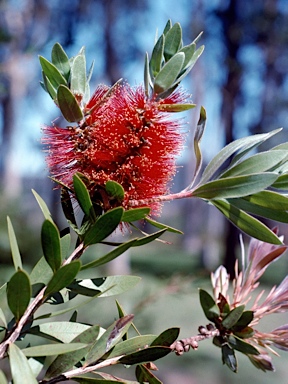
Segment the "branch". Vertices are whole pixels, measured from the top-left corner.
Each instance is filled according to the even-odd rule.
[[[21,333],[23,328],[30,320],[32,316],[41,305],[46,301],[47,297],[44,296],[45,291],[46,289],[46,285],[37,295],[27,308],[25,312],[19,321],[11,331],[7,333],[6,338],[0,345],[0,359],[4,358],[4,356],[10,344],[14,343],[19,337]],[[74,260],[79,259],[85,250],[83,241],[63,263],[63,265],[69,264]]]
[[[209,324],[205,327],[201,325],[198,329],[199,333],[198,335],[183,339],[175,341],[170,347],[175,353],[175,354],[179,356],[184,354],[184,352],[188,352],[191,348],[195,350],[199,349],[198,348],[198,342],[207,339],[211,338],[215,336],[219,336],[219,330],[212,325],[213,324]]]

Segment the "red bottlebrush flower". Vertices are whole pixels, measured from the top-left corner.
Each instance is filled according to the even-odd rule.
[[[125,192],[125,196],[122,204],[125,209],[129,209],[131,201],[148,200],[168,193],[169,189],[168,185],[176,171],[175,159],[182,148],[184,139],[180,131],[181,125],[179,120],[172,119],[169,113],[161,109],[162,104],[176,104],[185,102],[187,98],[185,94],[178,90],[165,99],[148,98],[145,94],[143,87],[131,88],[128,83],[117,85],[113,91],[107,96],[108,87],[101,84],[85,107],[86,117],[76,126],[69,126],[65,128],[54,126],[44,128],[44,137],[43,141],[48,147],[47,163],[52,176],[67,186],[72,187],[72,177],[75,172],[80,172],[86,176],[90,183],[88,187],[93,197],[104,191],[105,184],[109,179],[121,184]],[[161,202],[154,202],[150,204],[138,204],[151,206],[152,213],[159,213]],[[111,203],[103,209],[112,208]]]

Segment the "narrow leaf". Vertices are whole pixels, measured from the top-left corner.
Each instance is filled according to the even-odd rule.
[[[124,275],[122,276],[113,275],[115,276],[110,276],[101,278],[97,278],[80,280],[76,281],[69,285],[68,289],[73,292],[87,296],[94,297],[99,291],[98,296],[105,297],[114,295],[122,293],[132,288],[140,282],[141,278],[137,276]]]
[[[171,57],[175,55],[181,47],[182,39],[182,31],[181,27],[179,23],[175,23],[171,29],[167,32],[165,36],[164,53],[165,60],[167,61],[172,58]]]
[[[185,46],[179,50],[179,52],[183,52],[185,55],[185,59],[183,65],[182,70],[184,70],[189,66],[195,52],[196,48],[196,45],[193,41],[192,43],[186,46]]]
[[[75,194],[78,202],[81,208],[86,216],[94,218],[93,205],[88,191],[86,186],[79,175],[77,173],[73,175],[73,185]]]
[[[157,77],[156,76],[160,71],[163,59],[164,47],[165,38],[164,35],[161,35],[155,45],[153,49],[150,61],[150,71],[153,77]]]
[[[49,265],[43,255],[39,260],[34,267],[30,275],[30,277],[31,285],[39,283],[41,283],[45,285],[49,282],[53,275],[53,273]]]
[[[267,151],[256,154],[233,166],[228,168],[228,170],[221,174],[221,178],[249,174],[264,172],[272,169],[288,157],[287,151],[278,150],[272,151],[273,150]]]
[[[98,243],[102,241],[112,233],[118,226],[121,220],[124,210],[121,206],[108,211],[97,220],[85,234],[84,239],[85,246]]]
[[[158,336],[155,338],[151,344],[151,346],[164,346],[169,347],[177,339],[179,335],[180,330],[181,329],[173,327],[175,328],[170,328],[164,331]]]
[[[278,210],[271,208],[267,208],[263,206],[253,203],[249,200],[250,196],[249,196],[237,199],[228,199],[227,201],[239,209],[243,210],[243,211],[251,213],[258,216],[277,221],[279,222],[288,223],[288,214],[286,211],[282,210]]]
[[[149,57],[147,52],[146,51],[144,66],[144,84],[145,94],[148,98],[149,94],[150,86],[151,82],[149,70]]]
[[[282,245],[282,243],[276,234],[258,220],[224,200],[212,200],[211,203],[217,208],[234,224],[241,230],[246,233],[250,236],[258,239],[262,241],[278,245]]]
[[[182,112],[196,107],[196,104],[186,103],[184,104],[159,104],[158,109],[162,111],[171,112]]]
[[[107,263],[113,260],[122,254],[127,250],[134,245],[137,239],[133,239],[120,245],[105,255],[97,259],[86,264],[81,267],[81,270],[89,269],[90,268],[94,268]]]
[[[185,54],[182,52],[183,53],[178,53],[171,58],[162,68],[161,70],[156,77],[154,83],[154,93],[159,94],[169,89],[174,83],[177,77],[181,70],[185,58]]]
[[[99,335],[100,328],[98,325],[94,325],[85,330],[73,339],[70,343],[84,343],[89,345],[85,348],[60,355],[54,360],[48,369],[45,376],[47,378],[51,378],[55,376],[59,375],[68,370],[72,369],[74,365],[80,361],[88,352],[91,347],[95,342]]]
[[[262,191],[246,197],[244,199],[254,204],[258,205],[262,207],[270,208],[276,210],[284,211],[288,211],[288,197],[282,194],[272,191]]]
[[[271,132],[263,134],[258,134],[242,138],[234,141],[230,143],[221,150],[209,163],[205,169],[200,180],[200,184],[207,182],[224,163],[228,159],[235,153],[240,150],[244,148],[246,151],[247,147],[249,150],[259,145],[274,135],[278,133],[282,129],[278,129]]]
[[[12,258],[15,270],[22,269],[22,262],[17,241],[13,227],[11,221],[9,217],[7,217],[8,232],[10,245],[12,256]]]
[[[136,370],[136,377],[138,381],[138,382],[142,383],[157,384],[163,384],[145,365],[139,364],[141,365],[137,365]]]
[[[231,329],[238,321],[241,317],[244,311],[245,307],[245,305],[241,305],[237,307],[236,307],[224,318],[222,322],[222,326],[228,329]]]
[[[86,86],[86,62],[85,55],[83,54],[78,54],[74,59],[71,68],[71,90],[74,94],[83,96],[85,94]]]
[[[213,321],[219,317],[220,313],[219,314],[219,309],[215,302],[213,298],[209,293],[202,289],[199,290],[200,303],[204,313],[208,320]]]
[[[69,264],[63,266],[58,269],[48,284],[46,289],[45,292],[45,296],[49,296],[51,294],[55,292],[58,292],[70,284],[71,284],[74,279],[79,271],[81,267],[81,263],[79,260],[75,260],[77,261],[74,261]]]
[[[69,192],[63,186],[61,189],[61,204],[63,212],[65,216],[69,223],[70,223],[74,226],[77,227],[76,219],[75,218],[74,211],[70,196]]]
[[[183,234],[183,232],[177,229],[155,221],[151,219],[146,217],[145,220],[146,221],[153,226],[157,228],[164,229],[168,231],[169,232],[181,234]]]
[[[58,343],[56,344],[46,344],[33,347],[26,348],[22,350],[25,356],[33,357],[44,356],[51,356],[63,354],[74,351],[76,350],[85,348],[88,344],[80,343],[70,343],[66,344]]]
[[[50,97],[52,98],[55,103],[57,103],[57,92],[55,88],[53,86],[48,78],[45,74],[46,73],[42,72],[43,82],[44,87],[45,91],[49,93]]]
[[[85,366],[97,361],[103,356],[119,342],[127,331],[131,324],[133,320],[134,315],[128,315],[114,322],[103,334],[95,343],[93,347],[90,350],[86,357],[85,362]]]
[[[60,239],[60,235],[57,226],[49,220],[45,220],[42,226],[41,233],[41,240],[44,257],[54,273],[56,271],[60,268],[62,261],[61,248]]]
[[[105,189],[111,198],[117,199],[119,202],[123,201],[125,194],[124,188],[118,183],[114,181],[110,180],[108,180],[105,185]]]
[[[57,43],[53,45],[51,56],[52,62],[58,69],[65,78],[67,81],[69,78],[70,72],[70,68],[69,59],[66,53],[62,47],[59,43]]]
[[[127,364],[130,365],[144,363],[154,361],[158,359],[162,358],[171,353],[171,349],[167,347],[162,347],[156,346],[154,347],[149,347],[143,350],[138,351],[130,354],[128,354],[120,359],[119,362],[123,364]]]
[[[221,347],[222,353],[222,358],[223,364],[226,364],[229,368],[231,370],[236,373],[237,371],[238,366],[237,365],[237,361],[234,350],[226,343]]]
[[[4,374],[2,370],[0,370],[0,384],[9,384],[7,379]]]
[[[194,66],[197,61],[203,52],[204,50],[204,46],[200,46],[195,52],[192,58],[186,66],[184,71],[185,72],[181,71],[180,76],[178,76],[174,84],[179,84],[189,73]],[[183,67],[184,69],[185,62],[183,63]]]
[[[172,23],[171,19],[169,19],[166,24],[163,31],[163,34],[166,35],[172,27]]]
[[[38,382],[33,374],[30,366],[23,352],[13,343],[9,345],[9,354],[10,360],[9,358],[13,382],[15,384],[37,384]]]
[[[166,228],[165,228],[161,230],[146,236],[142,238],[135,240],[137,241],[133,244],[133,248],[135,246],[141,246],[151,242],[158,238],[165,232],[166,232]]]
[[[83,118],[83,113],[78,104],[76,99],[74,95],[70,90],[69,88],[63,85],[58,86],[57,95],[57,99],[59,107],[65,119],[69,122],[78,122],[82,120]]]
[[[67,85],[67,81],[66,80],[54,64],[50,63],[48,60],[41,56],[39,56],[40,63],[43,71],[51,83],[53,87],[57,90],[60,85]]]
[[[15,316],[16,322],[19,321],[29,304],[31,296],[31,287],[29,277],[27,273],[22,270],[18,270],[11,278],[7,286],[7,299],[9,307],[14,316]]]
[[[236,336],[234,335],[229,335],[228,340],[229,344],[232,348],[237,350],[242,353],[246,354],[255,355],[259,355],[260,353],[255,347],[250,344],[245,342]]]
[[[51,215],[51,214],[48,207],[45,202],[41,197],[36,191],[32,189],[32,192],[43,214],[46,220],[48,220],[53,221]]]
[[[270,186],[278,178],[277,174],[270,172],[265,173],[255,174],[241,176],[229,177],[221,179],[211,181],[197,188],[193,192],[193,196],[201,198],[208,199],[233,198],[246,196],[261,191],[266,188]]]
[[[148,207],[144,207],[142,208],[138,208],[130,209],[126,211],[124,211],[122,218],[122,222],[131,222],[145,219],[148,214],[149,216],[150,210],[150,208]]]

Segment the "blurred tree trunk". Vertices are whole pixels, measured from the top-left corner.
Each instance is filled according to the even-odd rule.
[[[226,49],[226,66],[227,70],[226,81],[223,85],[222,90],[222,115],[225,139],[225,145],[236,139],[235,138],[234,131],[234,118],[237,101],[239,99],[240,89],[241,67],[237,57],[240,44],[241,31],[239,27],[239,23],[236,6],[237,6],[237,1],[230,1],[228,7],[223,11],[219,13],[222,20],[224,44]],[[224,265],[232,279],[234,276],[234,268],[236,257],[236,252],[239,241],[239,230],[232,224],[228,221],[225,222],[224,237],[225,244]]]

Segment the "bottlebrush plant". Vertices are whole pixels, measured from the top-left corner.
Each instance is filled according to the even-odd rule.
[[[288,324],[266,333],[261,333],[256,327],[264,315],[288,310],[287,277],[278,287],[274,287],[261,304],[259,296],[249,308],[250,294],[259,286],[259,279],[269,264],[284,253],[286,245],[276,229],[271,230],[254,215],[280,222],[288,223],[288,199],[285,192],[288,188],[288,143],[283,143],[269,150],[248,156],[249,152],[280,131],[245,137],[232,142],[222,149],[203,170],[200,142],[205,130],[206,112],[202,106],[194,138],[196,165],[189,185],[183,190],[170,195],[168,186],[176,171],[175,161],[184,144],[183,120],[176,119],[174,114],[195,107],[187,93],[179,87],[183,78],[188,75],[203,51],[203,46],[196,48],[200,35],[189,45],[183,46],[181,25],[168,21],[150,56],[146,54],[144,69],[144,84],[134,87],[122,80],[111,86],[99,85],[90,98],[89,86],[93,65],[87,73],[84,47],[75,57],[69,58],[59,43],[55,43],[50,61],[40,56],[43,77],[42,86],[59,108],[67,123],[65,127],[55,124],[43,127],[43,142],[47,155],[47,163],[51,176],[61,190],[61,205],[69,227],[61,230],[57,227],[43,199],[33,190],[35,198],[45,218],[41,230],[42,255],[29,275],[24,269],[12,224],[8,217],[8,230],[15,272],[7,283],[0,288],[0,311],[1,331],[0,358],[9,360],[10,370],[6,376],[0,371],[0,383],[7,383],[12,378],[14,384],[55,383],[70,380],[80,383],[162,383],[152,372],[155,367],[153,362],[173,352],[180,356],[191,348],[197,349],[200,340],[210,338],[221,350],[223,362],[233,371],[238,371],[235,350],[245,354],[256,367],[265,370],[274,370],[269,353],[274,346],[284,350],[288,349]],[[198,335],[179,340],[179,327],[166,329],[159,335],[141,335],[133,322],[134,314],[128,314],[117,300],[119,318],[105,329],[96,322],[88,324],[78,319],[77,308],[102,296],[112,296],[133,288],[140,279],[135,276],[98,276],[97,268],[120,256],[129,248],[143,246],[157,239],[165,232],[182,233],[175,228],[155,221],[155,216],[159,216],[163,202],[183,198],[199,198],[214,206],[243,232],[252,237],[246,263],[243,249],[242,272],[236,263],[233,297],[228,294],[229,277],[224,267],[219,267],[212,277],[213,296],[200,289],[200,303],[210,324],[199,327]],[[148,234],[139,231],[139,235],[123,242],[113,241],[113,234],[119,226],[123,232],[137,227],[134,222],[148,222],[156,231]],[[105,372],[105,368],[116,364],[135,369],[136,381],[127,381]],[[85,250],[99,243],[111,245],[111,250],[89,262],[85,259]],[[91,270],[91,278],[81,278],[82,270]],[[56,311],[57,304],[69,303],[65,309]],[[53,317],[66,315],[68,320],[54,321]],[[71,232],[76,233],[76,243],[72,245]],[[73,299],[79,296],[83,299],[73,306]],[[34,344],[24,340],[33,335]],[[131,337],[127,329],[134,329],[135,335]]]

